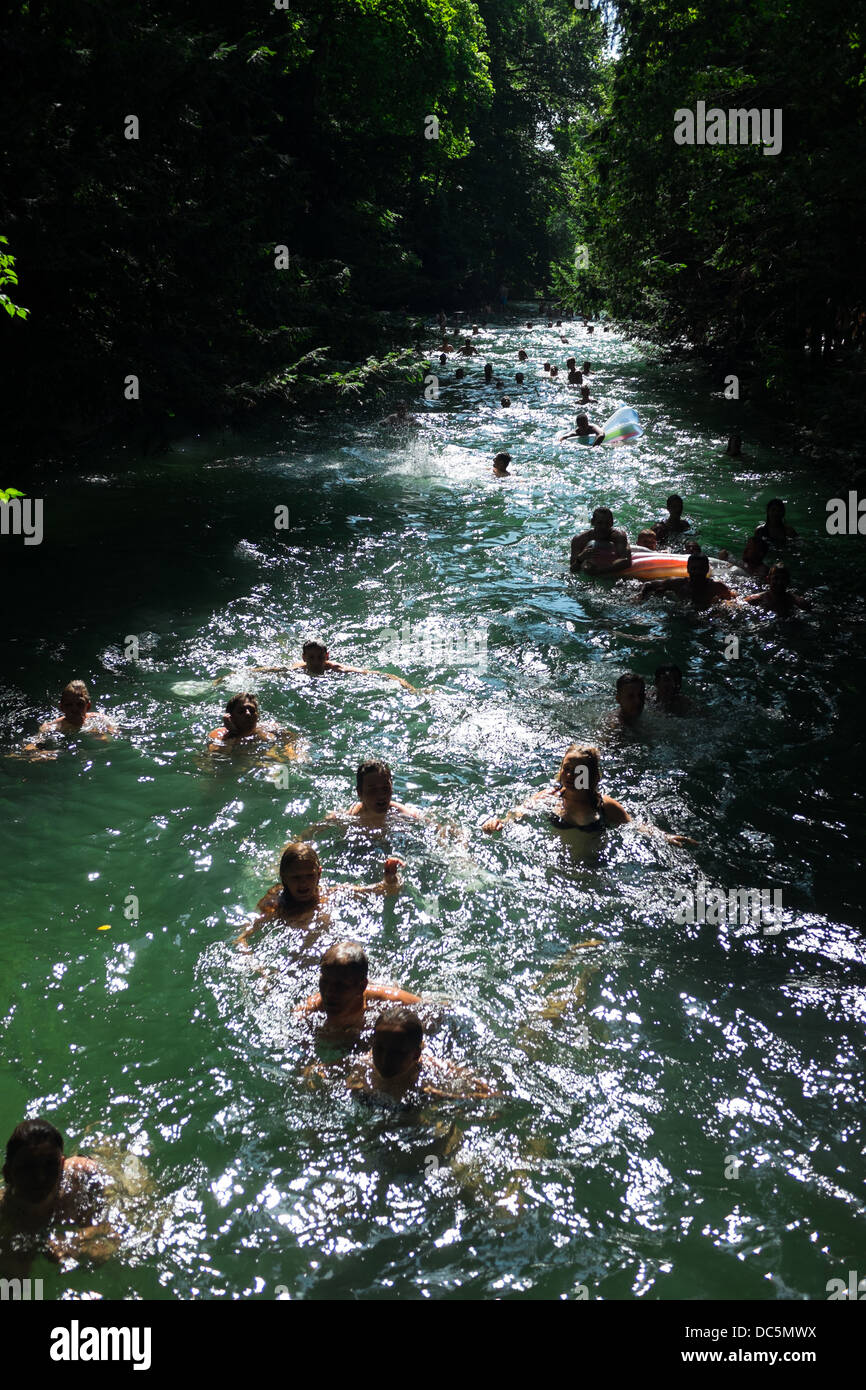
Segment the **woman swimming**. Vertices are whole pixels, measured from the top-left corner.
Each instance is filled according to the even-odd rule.
[[[578,832],[572,839],[589,844],[589,837],[595,837],[595,844],[603,831],[632,821],[631,815],[613,798],[600,793],[600,757],[597,747],[573,744],[565,752],[554,786],[535,793],[528,801],[510,811],[503,818],[491,817],[482,826],[484,833],[493,833],[502,829],[508,821],[521,819],[538,803],[543,803],[551,826],[561,832]],[[672,844],[696,843],[688,837],[660,832]],[[652,827],[640,825],[635,827],[650,832]]]

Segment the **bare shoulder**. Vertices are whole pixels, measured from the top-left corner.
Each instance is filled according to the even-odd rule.
[[[632,819],[629,814],[621,804],[613,798],[604,795],[603,799],[604,811],[607,818],[612,824],[623,824],[628,822]]]

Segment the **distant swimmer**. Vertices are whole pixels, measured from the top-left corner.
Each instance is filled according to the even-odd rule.
[[[576,416],[575,425],[575,430],[560,437],[559,442],[562,442],[573,437],[585,438],[594,435],[593,445],[597,446],[603,443],[605,436],[604,432],[597,426],[590,423],[585,413],[580,413]]]
[[[580,404],[583,405],[590,403],[597,403],[597,399],[590,396],[590,387],[584,383],[580,389]]]
[[[288,922],[300,928],[309,927],[340,893],[389,895],[399,893],[401,885],[398,872],[403,861],[393,856],[385,860],[383,880],[372,886],[343,885],[327,888],[320,885],[322,867],[318,855],[311,845],[301,841],[293,841],[285,847],[280,860],[280,882],[269,889],[257,906],[258,917],[236,938],[235,944],[245,947],[250,937],[266,925],[275,921]],[[322,926],[328,925],[325,915]]]
[[[611,726],[632,728],[637,723],[644,710],[646,699],[646,685],[644,677],[634,672],[629,671],[620,675],[616,681],[615,696],[618,709],[610,718]]]
[[[466,356],[478,355],[478,349],[467,339],[459,350],[459,355]]]
[[[756,528],[755,535],[767,541],[770,546],[784,546],[788,540],[797,539],[797,532],[785,521],[786,505],[782,499],[776,498],[771,500],[767,503],[765,522]]]
[[[616,573],[631,566],[631,552],[626,534],[623,530],[615,530],[613,514],[607,507],[595,508],[591,520],[591,529],[573,538],[571,543],[570,566],[573,573],[581,570],[595,574]]]
[[[501,406],[504,408],[509,408],[511,405],[511,399],[506,395],[501,398]]]
[[[495,455],[493,462],[493,472],[495,476],[502,477],[511,476],[508,472],[508,467],[511,461],[511,455],[506,452],[500,452]]]
[[[322,1031],[333,1034],[359,1034],[377,1003],[409,1005],[421,1002],[421,997],[394,986],[369,982],[368,958],[362,945],[353,941],[342,941],[328,948],[320,960],[319,991],[306,1000],[299,1011],[307,1015],[323,1014]]]
[[[58,1130],[45,1118],[33,1118],[18,1124],[7,1142],[3,1170],[4,1188],[0,1197],[0,1268],[6,1277],[26,1277],[32,1260],[41,1255],[60,1263],[68,1259],[102,1262],[116,1252],[119,1241],[106,1219],[104,1190],[107,1174],[94,1160],[79,1156],[64,1157],[64,1139]],[[79,1228],[72,1232],[62,1230],[71,1227]]]
[[[484,376],[485,384],[490,385],[492,381],[493,369],[492,364],[488,362],[484,367]]]
[[[298,756],[293,742],[297,736],[274,725],[259,723],[259,704],[256,696],[247,691],[234,696],[228,701],[222,727],[212,730],[208,736],[212,747],[231,751],[243,747],[247,748],[259,746],[263,743],[273,744],[281,740],[286,740],[286,750],[292,756]]]
[[[676,664],[660,665],[655,671],[652,692],[654,704],[657,710],[667,715],[686,716],[693,712],[694,707],[692,701],[682,694],[683,673]]]
[[[456,370],[455,375],[455,380],[462,380],[465,376],[465,370],[461,367]]]
[[[348,1078],[348,1087],[358,1099],[410,1108],[422,1105],[427,1097],[460,1098],[485,1098],[494,1094],[487,1083],[473,1076],[465,1069],[436,1057],[424,1049],[423,1025],[415,1012],[403,1006],[388,1008],[379,1016],[374,1029],[371,1052],[359,1062]]]
[[[589,376],[591,373],[591,364],[587,359],[582,365],[582,371],[585,376]]]
[[[603,831],[634,821],[619,801],[601,793],[599,789],[601,775],[599,750],[593,746],[573,744],[565,751],[555,784],[536,793],[527,801],[501,817],[490,818],[481,826],[484,833],[494,833],[502,829],[509,821],[522,819],[535,809],[544,812],[551,826],[559,832],[576,832],[571,838],[582,844],[598,843]],[[637,829],[661,834],[672,844],[696,843],[685,836],[654,832],[651,826],[635,825]]]
[[[86,684],[80,680],[73,680],[66,685],[60,695],[58,705],[62,712],[60,717],[43,723],[39,731],[40,736],[51,733],[76,734],[83,731],[103,735],[116,733],[115,727],[104,714],[92,710],[90,695]]]
[[[708,556],[698,553],[689,555],[687,563],[687,578],[680,578],[649,582],[643,586],[638,597],[641,602],[649,596],[670,594],[690,602],[696,609],[703,611],[716,603],[734,598],[734,592],[724,583],[709,579],[710,562]]]
[[[416,694],[416,688],[400,676],[370,668],[359,668],[332,661],[325,643],[318,639],[308,639],[302,646],[302,660],[287,666],[251,668],[252,672],[264,674],[286,674],[291,671],[304,671],[307,675],[316,676],[332,673],[341,674],[356,674],[370,676],[378,676],[395,682]]]
[[[528,359],[526,351],[521,348],[518,353],[518,360],[521,362],[526,362]]]
[[[683,516],[684,503],[682,498],[676,493],[668,497],[666,504],[668,515],[656,522],[653,528],[660,542],[667,540],[669,536],[690,530],[690,521]]]
[[[812,607],[808,600],[790,589],[791,578],[787,566],[780,562],[770,567],[767,577],[767,586],[765,590],[746,597],[745,602],[758,608],[784,616],[790,615],[798,610],[808,610]]]
[[[767,577],[770,568],[764,563],[769,547],[769,542],[762,536],[755,534],[747,539],[740,562],[742,568],[753,577],[763,580]]]
[[[524,373],[518,371],[515,375],[515,380],[516,384],[521,385],[524,383],[525,378]]]

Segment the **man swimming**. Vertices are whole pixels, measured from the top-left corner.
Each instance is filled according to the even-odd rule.
[[[299,1011],[305,1014],[324,1014],[322,1032],[359,1034],[373,1005],[382,1002],[406,1005],[421,1003],[421,998],[398,987],[369,983],[368,960],[363,946],[353,941],[342,941],[328,948],[320,960],[319,991],[306,1000]]]
[[[780,616],[788,616],[798,610],[809,610],[811,606],[808,600],[790,589],[791,578],[787,566],[780,561],[769,568],[766,583],[766,590],[747,596],[744,602]]]
[[[655,706],[660,712],[671,715],[684,716],[690,714],[694,708],[692,702],[681,693],[683,674],[677,664],[660,665],[655,671],[652,692]]]
[[[508,472],[508,468],[511,461],[511,455],[506,452],[501,452],[494,455],[493,466],[493,471],[494,475],[500,477],[511,476]]]
[[[754,534],[758,537],[766,540],[770,546],[783,546],[790,540],[797,538],[797,532],[785,521],[786,507],[782,499],[776,498],[769,501],[766,508],[765,522],[757,527]]]
[[[612,719],[614,726],[631,727],[636,724],[644,710],[646,699],[646,684],[644,678],[637,673],[629,671],[620,675],[616,681],[615,696],[618,708]]]
[[[680,495],[672,494],[666,501],[668,516],[663,518],[656,522],[653,528],[660,542],[664,542],[669,536],[690,530],[690,522],[683,515],[684,502]]]
[[[426,1095],[450,1098],[486,1098],[493,1094],[487,1084],[452,1063],[444,1062],[423,1049],[424,1031],[417,1014],[402,1005],[385,1010],[378,1018],[374,1029],[371,1053],[364,1057],[348,1078],[348,1086],[356,1098],[400,1105],[404,1108],[420,1105]]]
[[[576,416],[575,425],[575,430],[560,437],[559,442],[562,442],[573,437],[578,438],[585,438],[594,436],[593,446],[597,446],[603,443],[605,436],[604,432],[597,426],[591,423],[585,413],[580,413]]]
[[[650,596],[671,594],[678,598],[690,601],[697,610],[704,611],[717,602],[734,599],[734,592],[724,583],[709,579],[710,558],[700,553],[689,554],[687,565],[687,578],[668,579],[646,583],[638,596],[640,602]]]
[[[370,676],[379,676],[395,682],[416,694],[416,689],[406,680],[393,674],[369,668],[358,668],[331,660],[325,643],[317,639],[310,639],[304,642],[302,649],[302,660],[287,666],[251,668],[254,673],[269,674],[286,674],[292,671],[304,671],[307,675],[316,676],[328,673],[347,674],[356,674]]]
[[[243,746],[249,747],[264,743],[272,744],[281,738],[287,739],[286,750],[292,756],[296,756],[293,740],[294,736],[271,725],[259,724],[259,704],[256,696],[247,691],[233,696],[227,703],[222,728],[216,728],[208,735],[212,749],[217,748],[233,751]]]
[[[571,539],[570,568],[573,573],[582,569],[586,572],[600,574],[617,573],[630,567],[632,558],[626,532],[614,528],[613,513],[607,508],[601,507],[592,512],[591,529]]]
[[[103,735],[115,733],[116,729],[104,715],[91,709],[90,695],[86,684],[80,680],[73,680],[66,685],[60,695],[58,703],[62,717],[44,722],[40,727],[39,734],[55,733],[72,734],[84,731]]]
[[[3,1169],[4,1189],[0,1198],[0,1267],[14,1269],[25,1277],[31,1261],[40,1254],[57,1261],[86,1258],[97,1262],[108,1258],[118,1248],[113,1230],[103,1219],[105,1173],[94,1160],[79,1156],[65,1157],[63,1136],[49,1121],[41,1118],[22,1121],[15,1129],[7,1142]],[[53,1234],[57,1227],[79,1226],[75,1234],[63,1236]]]

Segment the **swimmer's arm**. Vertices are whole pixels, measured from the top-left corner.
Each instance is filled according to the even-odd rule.
[[[574,537],[571,542],[570,563],[570,567],[572,571],[577,571],[580,567],[584,551],[592,537],[592,533],[585,533],[580,536]]]
[[[637,823],[626,812],[626,818],[633,826],[636,831],[652,836],[659,835],[668,842],[675,845],[697,845],[698,841],[685,835],[667,833],[648,823]],[[607,800],[604,805],[607,809]]]
[[[579,437],[576,431],[572,431],[559,437],[559,442],[562,442],[573,437]]]
[[[365,991],[365,998],[368,1000],[397,1003],[405,1005],[416,1004],[422,1002],[422,997],[396,987],[381,985],[370,985]]]
[[[544,789],[535,793],[525,802],[512,809],[503,817],[493,817],[484,822],[481,828],[484,833],[494,833],[502,829],[509,821],[522,819],[536,801],[555,795],[558,787]]]
[[[292,1012],[303,1014],[322,1011],[322,1000],[320,992],[308,997],[308,998],[303,1004],[296,1007]]]
[[[93,1264],[101,1264],[117,1253],[121,1243],[121,1237],[108,1221],[100,1224],[88,1226],[82,1230],[62,1237],[49,1239],[45,1251],[46,1257],[55,1262],[61,1263],[68,1259],[79,1260],[83,1259]]]
[[[406,862],[394,856],[386,859],[384,867],[384,876],[382,881],[374,885],[367,886],[359,885],[351,885],[349,891],[359,895],[374,894],[393,895],[398,893],[402,885],[398,872],[398,867]]]
[[[253,920],[235,940],[234,944],[248,952],[250,948],[246,944],[249,938],[269,922],[275,915],[276,904],[281,891],[281,885],[275,885],[263,897],[257,905],[256,911],[259,915]]]
[[[645,584],[638,595],[638,601],[642,601],[648,597],[656,595],[661,595],[670,592],[671,580],[664,580],[662,581],[652,581]]]
[[[274,674],[286,674],[292,670],[298,669],[304,666],[304,662],[297,662],[288,667],[284,666],[269,667],[257,666],[249,669],[251,673]],[[221,679],[225,680],[227,677]]]

